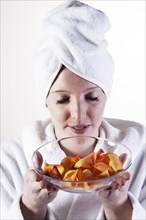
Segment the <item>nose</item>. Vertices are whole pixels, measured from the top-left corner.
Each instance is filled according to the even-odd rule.
[[[72,103],[71,110],[71,118],[75,120],[79,123],[81,123],[85,117],[86,113],[86,108],[83,102],[81,101],[74,101],[76,102]]]

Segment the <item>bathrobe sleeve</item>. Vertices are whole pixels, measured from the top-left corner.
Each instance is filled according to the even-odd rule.
[[[2,219],[23,219],[20,208],[20,198],[22,193],[23,187],[23,177],[28,167],[23,151],[21,141],[19,140],[10,140],[2,143],[1,148],[1,192],[2,196],[1,209],[1,213]]]
[[[1,219],[16,220],[24,220],[23,216],[21,212],[20,204],[20,200],[22,195],[23,189],[23,178],[28,168],[28,164],[23,150],[22,144],[20,140],[13,140],[9,141],[6,141],[2,143],[1,150],[1,187]],[[53,212],[48,207],[48,217],[47,219],[55,220],[56,218]]]

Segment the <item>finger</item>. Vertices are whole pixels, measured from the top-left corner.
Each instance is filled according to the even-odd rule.
[[[58,192],[58,189],[57,189],[53,187],[51,190],[51,191],[46,190],[48,189],[42,189],[41,191],[41,195],[46,196],[47,196],[47,199],[49,203],[50,201],[51,203],[52,199],[53,201],[56,196]]]
[[[127,154],[125,153],[121,154],[119,157],[121,160],[123,164],[124,164],[127,158]]]
[[[117,177],[115,181],[118,185],[120,187],[121,187],[125,185],[125,181],[123,177],[122,176],[118,176],[120,177]]]
[[[26,182],[32,181],[32,182],[36,181],[40,181],[41,180],[40,176],[34,171],[35,170],[29,169],[25,175],[24,179],[25,179]]]
[[[52,192],[57,189],[55,187],[53,184],[49,183],[44,179],[43,179],[39,181],[38,184],[38,188],[39,190],[46,189],[47,189],[48,192]]]
[[[50,191],[54,191],[52,190],[57,189],[53,184],[49,183],[47,183],[47,190]]]
[[[43,180],[40,180],[38,184],[41,190],[42,189],[47,189],[47,186],[48,184],[46,180],[42,179]]]
[[[128,185],[129,181],[128,181],[130,178],[130,174],[131,173],[127,172],[125,173],[121,176],[117,177],[115,181],[117,184],[119,188],[120,188],[125,185],[129,186]]]
[[[99,197],[102,198],[108,198],[110,194],[112,187],[111,189],[111,185],[110,187],[103,187],[100,189],[99,190]]]
[[[35,156],[34,164],[36,168],[41,169],[41,168],[43,161],[42,154],[41,156],[40,152],[36,151]]]
[[[129,180],[131,176],[129,172],[125,172],[123,175],[123,177],[125,180]]]
[[[53,187],[51,191],[48,192],[48,196],[50,197],[50,195],[53,199],[55,197],[59,190],[58,189]]]
[[[43,190],[47,190],[47,184],[45,180],[43,179],[41,180],[36,182],[32,182],[32,184],[31,185],[34,193],[39,193]]]
[[[117,182],[115,181],[114,181],[111,186],[112,189],[114,190],[118,189],[119,186]]]

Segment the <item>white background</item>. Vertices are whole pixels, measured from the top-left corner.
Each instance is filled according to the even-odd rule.
[[[24,1],[2,0],[1,5],[1,65],[1,136],[2,140],[20,136],[23,127],[34,120],[40,120],[45,119],[48,115],[46,109],[40,106],[35,90],[34,81],[32,70],[32,61],[33,51],[38,43],[41,36],[41,23],[47,11],[63,1]],[[145,123],[145,22],[145,0],[123,1],[110,0],[106,1],[102,0],[103,1],[83,1],[105,12],[109,17],[111,24],[111,30],[107,33],[106,38],[109,43],[108,49],[115,61],[115,69],[113,89],[110,97],[107,103],[104,116],[132,120],[139,122],[143,124]]]

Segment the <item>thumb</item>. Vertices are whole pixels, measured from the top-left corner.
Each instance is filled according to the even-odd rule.
[[[34,164],[36,168],[41,169],[42,164],[43,162],[43,158],[40,152],[36,151],[34,159]]]

